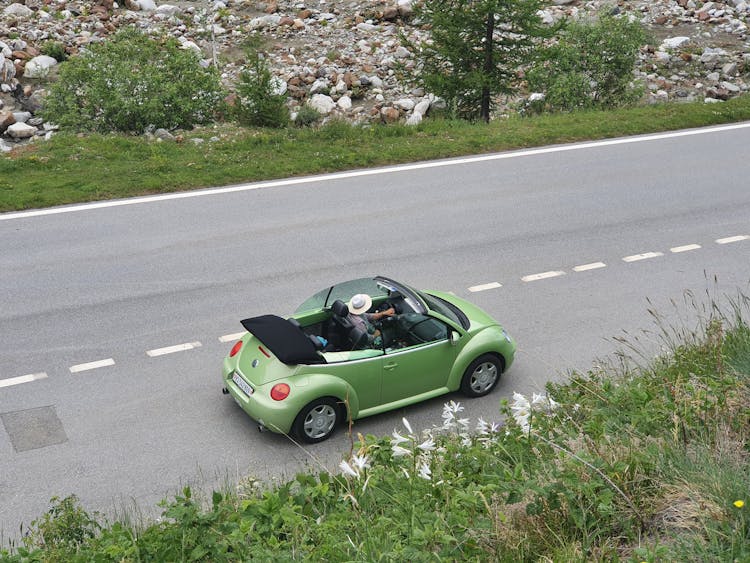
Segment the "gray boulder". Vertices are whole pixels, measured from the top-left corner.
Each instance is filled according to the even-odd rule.
[[[41,55],[34,57],[27,62],[24,69],[24,78],[44,78],[48,76],[51,68],[58,64],[57,60],[52,57],[45,55]]]
[[[8,16],[12,16],[25,18],[30,16],[33,14],[33,10],[22,4],[18,3],[12,3],[3,10],[3,14]]]
[[[25,123],[18,122],[11,125],[7,128],[6,133],[10,137],[16,139],[26,139],[32,137],[36,134],[37,128],[32,126]]]

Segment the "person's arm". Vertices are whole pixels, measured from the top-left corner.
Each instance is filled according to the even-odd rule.
[[[387,316],[391,316],[395,314],[395,310],[392,307],[384,311],[373,313],[371,314],[371,318],[374,322],[375,321],[382,319],[382,318]]]

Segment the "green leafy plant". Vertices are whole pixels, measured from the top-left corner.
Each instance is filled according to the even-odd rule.
[[[51,87],[42,112],[44,118],[67,130],[105,132],[116,131],[140,133],[150,127],[171,129],[179,127],[188,128],[196,124],[211,122],[221,106],[224,95],[216,68],[201,68],[197,55],[189,50],[182,50],[174,39],[156,40],[130,28],[119,32],[109,40],[91,45],[88,50],[60,65],[59,79]]]
[[[314,108],[306,104],[301,106],[295,117],[294,122],[298,127],[309,127],[318,123],[322,120],[323,115]]]
[[[247,39],[244,46],[246,54],[246,65],[242,70],[237,88],[238,98],[234,109],[234,113],[240,123],[246,125],[277,128],[286,126],[289,122],[289,110],[286,104],[286,96],[277,93],[275,80],[271,71],[267,60],[262,50],[262,40],[257,34]]]
[[[68,55],[66,51],[63,43],[56,41],[47,41],[43,43],[40,50],[42,54],[49,56],[57,60],[58,62],[62,62],[68,59]]]
[[[532,90],[545,93],[545,107],[551,110],[569,110],[599,107],[608,108],[631,104],[641,96],[643,89],[634,84],[634,69],[639,49],[649,39],[642,25],[625,17],[602,15],[596,20],[569,22],[557,39],[556,43],[542,50],[540,54],[540,60],[528,74],[528,83]]]

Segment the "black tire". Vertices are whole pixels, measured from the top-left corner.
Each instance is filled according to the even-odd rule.
[[[474,360],[467,368],[462,378],[461,385],[461,390],[467,397],[480,397],[486,395],[492,391],[499,380],[504,368],[504,363],[501,357],[491,354],[483,354]]]
[[[295,436],[300,440],[306,443],[316,443],[321,442],[329,438],[342,418],[342,412],[336,400],[329,397],[325,397],[309,402],[298,414],[293,424],[292,429]]]

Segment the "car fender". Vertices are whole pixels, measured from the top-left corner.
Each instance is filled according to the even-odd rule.
[[[448,388],[453,391],[460,389],[462,377],[469,365],[480,356],[487,353],[502,356],[505,364],[504,370],[510,367],[514,356],[514,347],[506,338],[506,334],[500,326],[495,325],[486,328],[473,335],[464,335],[460,339],[469,339],[462,348],[455,360],[448,379]],[[458,345],[462,344],[459,340]]]
[[[327,374],[313,373],[293,378],[290,382],[294,387],[294,399],[300,409],[313,400],[325,397],[332,397],[345,404],[348,414],[355,419],[359,411],[359,399],[356,392],[344,379]]]

